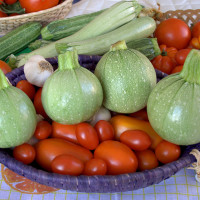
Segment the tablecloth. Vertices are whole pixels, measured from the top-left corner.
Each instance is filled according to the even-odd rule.
[[[197,182],[195,178],[195,171],[184,168],[175,175],[166,180],[163,181],[159,184],[154,185],[146,188],[133,191],[117,193],[80,193],[72,191],[67,191],[49,187],[36,183],[14,173],[4,166],[0,164],[1,169],[0,174],[0,200],[136,200],[154,200],[152,199],[159,200],[167,199],[172,200],[200,200],[200,183]],[[161,10],[163,11],[179,9],[186,9],[190,8],[195,9],[200,8],[200,4],[199,0],[172,0],[168,1],[164,0],[138,0],[146,6],[157,7],[157,3],[161,3]],[[120,0],[82,0],[81,2],[74,4],[71,11],[67,17],[90,12],[99,10],[110,6]],[[76,2],[80,0],[75,0]]]

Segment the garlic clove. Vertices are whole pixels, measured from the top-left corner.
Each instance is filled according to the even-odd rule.
[[[45,58],[43,56],[39,55],[33,55],[33,56],[29,58],[28,62],[39,62],[43,60],[45,61]]]

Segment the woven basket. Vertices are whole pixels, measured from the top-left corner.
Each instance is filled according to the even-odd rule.
[[[109,192],[119,192],[130,191],[146,187],[155,184],[157,184],[175,174],[180,170],[185,167],[187,167],[196,161],[195,157],[189,153],[194,149],[200,150],[200,143],[198,144],[189,146],[182,149],[182,154],[180,158],[176,161],[170,163],[156,168],[152,170],[147,170],[143,172],[138,172],[126,174],[117,175],[93,176],[83,176],[85,175],[77,176],[61,175],[44,171],[36,167],[37,166],[26,165],[14,159],[10,150],[6,149],[0,149],[0,162],[10,169],[18,174],[23,176],[33,181],[49,186],[66,190],[81,192],[85,192],[89,193],[96,192],[104,193]],[[190,24],[196,22],[200,17],[200,11],[194,11],[194,15],[192,9],[188,11],[169,11],[163,14],[162,18],[160,18],[160,22],[161,21],[169,17],[175,17],[183,19],[183,15],[186,15],[186,22]],[[25,78],[23,67],[20,67],[7,74],[7,77],[13,85],[16,85],[18,81],[26,79]],[[157,75],[158,81],[167,75],[157,72]],[[187,18],[187,13],[189,15]]]
[[[54,7],[44,10],[32,13],[19,15],[15,16],[8,17],[4,17],[0,18],[0,35],[3,35],[15,28],[27,22],[33,21],[37,21],[42,23],[44,25],[52,21],[60,19],[64,19],[67,15],[71,9],[73,0],[65,0],[65,1],[58,5]]]

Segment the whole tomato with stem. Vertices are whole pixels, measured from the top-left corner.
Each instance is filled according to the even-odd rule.
[[[36,154],[35,148],[29,144],[28,143],[24,143],[24,144],[17,146],[13,149],[13,157],[17,160],[25,164],[29,164],[33,162],[35,158]]]
[[[1,60],[0,61],[0,68],[3,72],[5,74],[12,71],[11,67],[5,62]]]
[[[19,0],[20,3],[22,8],[24,8],[26,13],[36,12],[39,11],[47,9],[55,6],[58,5],[59,1],[60,0]]]
[[[179,158],[181,153],[181,149],[179,145],[174,144],[164,140],[160,143],[159,143],[155,150],[155,154],[157,158],[160,162],[164,164],[169,163],[173,161],[175,161]]]
[[[22,80],[18,82],[16,86],[16,87],[20,89],[25,93],[26,93],[31,100],[33,100],[35,95],[35,87],[30,83],[26,80]]]
[[[155,31],[155,36],[158,40],[158,43],[161,44],[165,44],[169,47],[174,47],[178,49],[182,49],[187,47],[191,39],[191,31],[188,25],[182,20],[175,18],[170,18],[161,22],[157,27]]]

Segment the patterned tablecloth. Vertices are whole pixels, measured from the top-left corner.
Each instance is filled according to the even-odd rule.
[[[195,171],[184,168],[175,175],[168,179],[163,181],[159,184],[154,185],[146,188],[133,191],[126,192],[120,193],[79,193],[72,191],[67,191],[53,188],[49,187],[36,183],[16,174],[5,167],[1,164],[0,183],[0,200],[136,200],[154,200],[152,199],[161,200],[165,199],[174,200],[200,200],[200,184],[195,179]],[[78,14],[87,13],[105,8],[120,0],[83,0],[73,6],[72,10],[68,16],[73,16]],[[156,1],[154,0],[142,0],[144,4],[156,7],[156,3],[159,2],[161,5],[161,9],[165,10],[170,9],[175,9],[200,8],[199,0],[169,0],[171,1],[161,0]],[[80,0],[75,0],[76,2]]]

